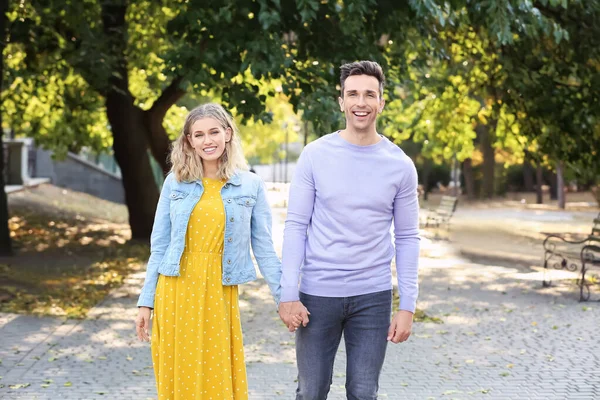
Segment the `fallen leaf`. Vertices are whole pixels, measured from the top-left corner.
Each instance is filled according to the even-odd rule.
[[[30,383],[25,383],[21,384],[9,385],[9,388],[15,390],[23,388],[26,388],[30,386]]]
[[[462,393],[461,391],[457,390],[448,390],[444,392],[443,395],[449,395]]]

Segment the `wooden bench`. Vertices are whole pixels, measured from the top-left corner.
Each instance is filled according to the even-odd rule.
[[[426,218],[425,223],[425,227],[439,227],[444,225],[448,228],[450,220],[454,213],[457,207],[458,201],[457,197],[443,195],[441,201],[437,208],[430,211]]]
[[[580,301],[588,301],[590,298],[591,287],[598,284],[598,275],[591,275],[591,268],[600,268],[600,212],[593,221],[591,233],[581,240],[570,240],[563,235],[553,234],[548,235],[543,242],[544,252],[544,273],[543,286],[547,287],[551,285],[551,281],[548,276],[548,270],[550,266],[558,270],[562,269],[574,272],[579,270],[577,281],[580,291]]]

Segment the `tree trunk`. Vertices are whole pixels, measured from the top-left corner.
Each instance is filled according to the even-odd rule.
[[[426,158],[424,159],[423,170],[423,201],[427,201],[430,189],[429,191],[429,181],[431,173],[432,166],[432,162],[430,159]]]
[[[162,93],[150,109],[144,112],[144,125],[146,129],[146,135],[153,156],[161,167],[165,175],[170,171],[170,164],[168,159],[171,142],[163,125],[163,121],[168,109],[180,99],[186,92],[179,87],[182,81],[182,77],[176,77],[166,89]]]
[[[132,233],[132,239],[147,241],[151,235],[157,201],[159,196],[152,172],[148,151],[149,139],[152,135],[144,118],[145,114],[134,104],[134,99],[129,90],[128,83],[128,73],[125,47],[127,42],[127,28],[125,18],[127,7],[127,1],[102,3],[102,19],[104,32],[108,39],[114,71],[105,90],[107,116],[110,124],[113,136],[113,147],[116,160],[120,167],[125,194],[125,200],[129,214],[129,221]]]
[[[558,207],[561,209],[565,209],[566,201],[564,179],[564,167],[562,161],[557,161],[557,170],[556,174],[557,178],[557,183],[556,187],[557,191]]]
[[[536,204],[543,204],[543,192],[542,187],[544,183],[543,178],[543,172],[541,164],[539,161],[536,170]]]
[[[558,187],[557,175],[556,173],[551,171],[550,174],[550,199],[552,200],[556,200],[558,199],[557,195],[558,191],[557,185]]]
[[[483,183],[482,185],[484,198],[490,199],[494,196],[495,170],[495,151],[493,144],[492,134],[490,131],[490,125],[485,125],[479,124],[476,129],[480,142],[481,150],[483,154]]]
[[[8,224],[8,220],[9,218],[7,196],[5,191],[4,170],[4,156],[3,143],[2,114],[4,110],[2,104],[0,104],[0,255],[12,255],[12,246]],[[6,14],[8,7],[8,1],[0,1],[0,55],[2,54],[5,47],[6,29]],[[2,98],[3,57],[0,57],[0,102]]]
[[[465,184],[465,188],[467,195],[468,200],[475,200],[475,182],[472,165],[472,160],[473,159],[469,158],[464,160],[463,165],[463,171]]]
[[[526,192],[534,192],[534,172],[533,168],[531,164],[531,161],[526,151],[524,163],[523,164],[523,170],[524,188]]]
[[[159,194],[154,178],[147,149],[146,133],[142,118],[142,111],[134,106],[131,98],[120,93],[112,92],[107,95],[106,107],[108,119],[111,125],[113,136],[113,147],[116,160],[121,170],[123,184],[125,192],[125,201],[129,214],[129,221],[132,233],[132,239],[141,240],[148,240],[151,234],[154,220],[154,216]]]

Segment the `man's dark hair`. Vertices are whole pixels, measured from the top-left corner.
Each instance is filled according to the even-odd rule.
[[[358,61],[344,64],[340,67],[341,73],[340,72],[341,95],[344,96],[344,88],[346,79],[350,76],[357,75],[366,75],[375,77],[379,81],[380,97],[383,98],[383,90],[385,83],[385,77],[382,68],[377,62],[371,61]]]

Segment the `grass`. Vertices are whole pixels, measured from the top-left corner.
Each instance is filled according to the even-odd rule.
[[[65,190],[49,185],[42,185],[36,188],[29,189],[9,195],[10,228],[15,250],[14,257],[0,257],[0,311],[26,314],[64,316],[68,318],[84,318],[89,310],[104,298],[110,290],[121,285],[126,276],[143,268],[149,252],[148,245],[128,242],[130,232],[127,223],[127,212],[125,206],[101,200],[81,193]]]

